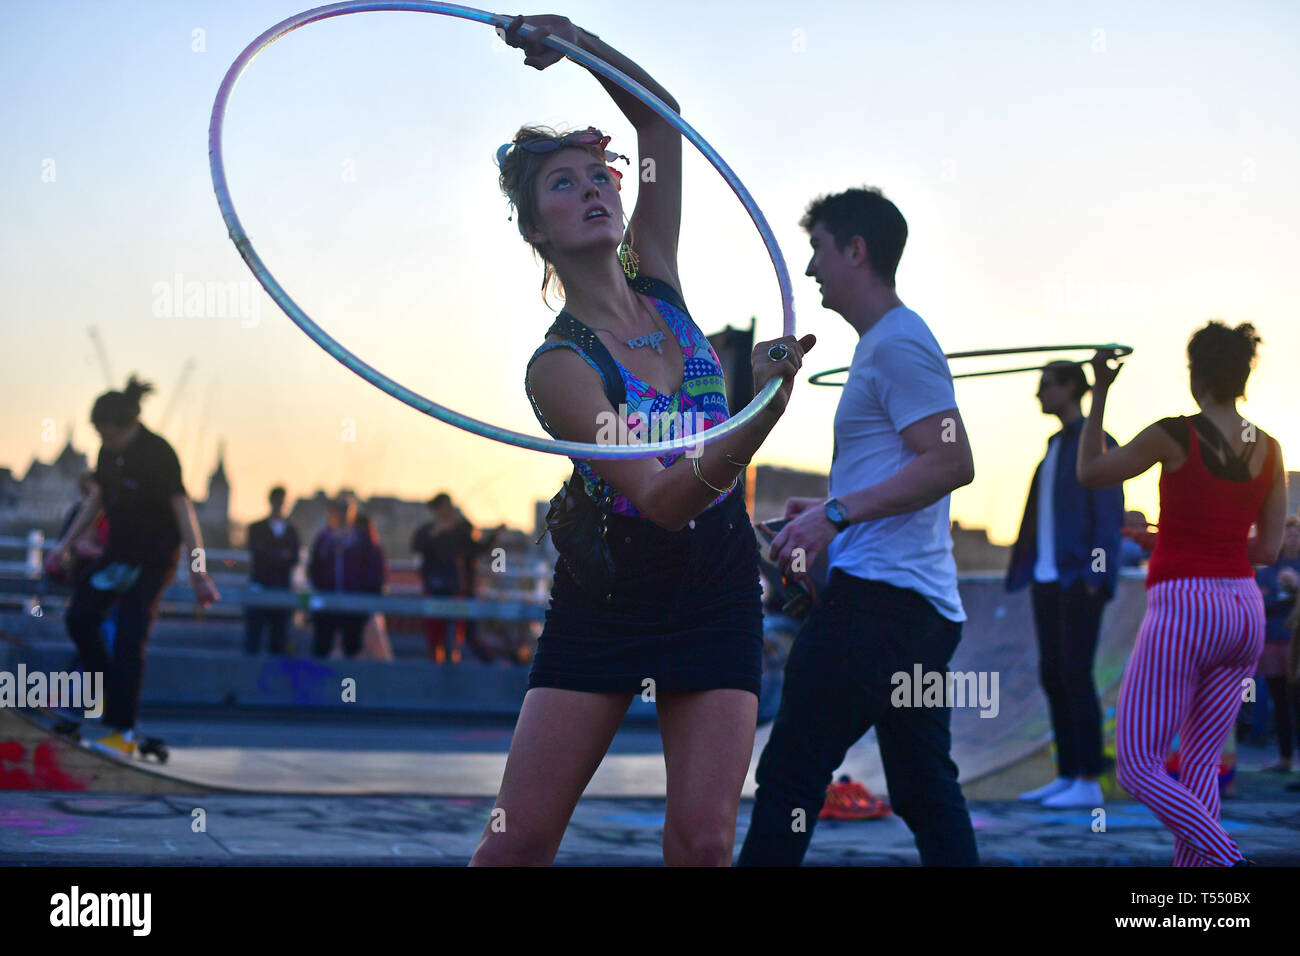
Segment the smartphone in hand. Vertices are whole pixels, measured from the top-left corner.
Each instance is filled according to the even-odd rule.
[[[795,619],[802,619],[818,602],[818,586],[816,582],[819,573],[824,578],[826,557],[821,554],[807,573],[797,576],[786,575],[767,559],[767,549],[791,519],[781,518],[760,522],[754,526],[766,545],[759,561],[769,569],[772,577],[779,577],[787,598],[781,612]]]

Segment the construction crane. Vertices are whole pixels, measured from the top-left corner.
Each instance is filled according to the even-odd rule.
[[[160,432],[166,429],[168,423],[178,405],[180,397],[183,393],[188,380],[196,365],[196,361],[192,356],[184,364],[172,392],[167,406],[158,424],[158,428]]]
[[[190,440],[190,453],[189,460],[194,463],[202,453],[202,446],[207,433],[208,427],[218,388],[218,379],[214,376],[209,382],[207,395],[197,427],[197,431]]]
[[[112,371],[104,344],[96,326],[89,326],[88,333],[94,346],[99,363],[106,378],[107,387],[111,390],[117,387],[116,379]]]

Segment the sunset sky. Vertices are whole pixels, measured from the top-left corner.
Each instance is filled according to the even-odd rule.
[[[1241,412],[1281,440],[1291,468],[1300,467],[1300,312],[1295,280],[1300,254],[1300,9],[1295,4],[919,2],[691,3],[668,0],[647,7],[578,1],[549,8],[596,32],[656,76],[747,185],[775,230],[793,276],[798,330],[819,334],[808,370],[848,364],[856,336],[838,315],[820,309],[799,218],[811,197],[857,185],[879,185],[908,218],[911,235],[898,275],[900,297],[925,318],[946,350],[1117,340],[1136,349],[1115,386],[1106,427],[1122,442],[1155,418],[1196,410],[1186,387],[1185,340],[1207,318],[1256,322],[1265,342]],[[445,488],[476,522],[532,526],[532,503],[554,493],[568,461],[487,442],[425,417],[366,384],[311,343],[258,288],[228,238],[210,187],[206,138],[211,104],[229,63],[262,30],[305,7],[299,2],[7,2],[0,3],[0,284],[5,347],[0,355],[0,463],[22,474],[33,455],[51,461],[74,423],[76,444],[93,458],[99,447],[88,412],[106,383],[86,328],[98,327],[119,389],[132,370],[159,385],[141,417],[178,449],[190,493],[200,498],[223,438],[236,519],[256,519],[273,482],[305,495],[319,487],[422,498]],[[620,152],[635,153],[634,134],[592,77],[570,62],[536,73],[484,25],[417,13],[375,12],[315,23],[276,43],[247,70],[231,98],[225,149],[233,198],[256,249],[303,308],[350,349],[416,391],[481,419],[539,434],[522,388],[523,368],[553,317],[538,295],[540,269],[508,220],[491,156],[521,123],[604,127]],[[760,338],[780,334],[778,283],[757,233],[719,175],[688,145],[680,265],[684,296],[706,333],[756,318]],[[957,397],[975,449],[977,480],[953,496],[953,518],[1013,538],[1032,471],[1056,425],[1037,411],[1034,374],[958,382]],[[757,462],[825,470],[838,391],[801,385]],[[188,283],[239,283],[247,311],[189,316],[166,290]],[[1126,486],[1129,503],[1156,516],[1154,472]],[[630,213],[636,186],[630,175],[622,197]]]

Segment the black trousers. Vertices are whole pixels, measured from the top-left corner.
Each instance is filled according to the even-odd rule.
[[[341,631],[344,657],[355,658],[361,653],[364,627],[369,614],[317,613],[313,616],[313,641],[312,652],[314,657],[321,658],[327,657],[333,648],[335,632]]]
[[[89,673],[104,673],[105,701],[104,723],[118,731],[134,728],[138,714],[146,644],[162,593],[176,574],[176,566],[144,566],[134,584],[122,594],[96,590],[91,583],[92,573],[110,562],[102,558],[78,582],[67,610],[65,624],[68,633],[77,647],[83,668]],[[115,634],[111,659],[103,635],[103,623],[115,604],[117,609]]]
[[[245,611],[245,652],[249,654],[257,654],[261,652],[263,630],[269,631],[269,651],[273,654],[282,655],[287,652],[289,628],[292,611],[287,609],[248,607]]]
[[[1288,684],[1286,677],[1271,677],[1265,679],[1269,692],[1280,757],[1288,761],[1293,757],[1293,735],[1295,730],[1300,729],[1300,684]]]
[[[1093,672],[1102,612],[1106,599],[1104,594],[1089,595],[1082,577],[1065,588],[1056,583],[1033,583],[1032,600],[1039,652],[1040,682],[1048,701],[1054,737],[1057,745],[1058,774],[1062,777],[1098,777],[1103,770],[1102,717]]]
[[[851,745],[875,726],[892,808],[913,832],[923,865],[978,865],[977,847],[955,764],[951,759],[950,707],[895,707],[891,702],[894,673],[912,674],[916,663],[926,672],[945,673],[961,635],[961,625],[945,618],[918,592],[850,576],[833,570],[821,604],[813,611],[795,639],[786,666],[780,708],[756,772],[758,786],[748,832],[738,861],[741,866],[793,866],[802,862],[833,774]]]

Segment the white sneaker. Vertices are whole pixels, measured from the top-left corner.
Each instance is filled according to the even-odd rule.
[[[1055,795],[1043,800],[1041,805],[1048,808],[1073,808],[1086,807],[1093,808],[1102,806],[1105,802],[1099,782],[1079,779],[1074,781],[1065,789]]]
[[[1072,778],[1058,777],[1046,785],[1019,795],[1018,800],[1026,802],[1036,802],[1059,793],[1067,789],[1073,782]]]

